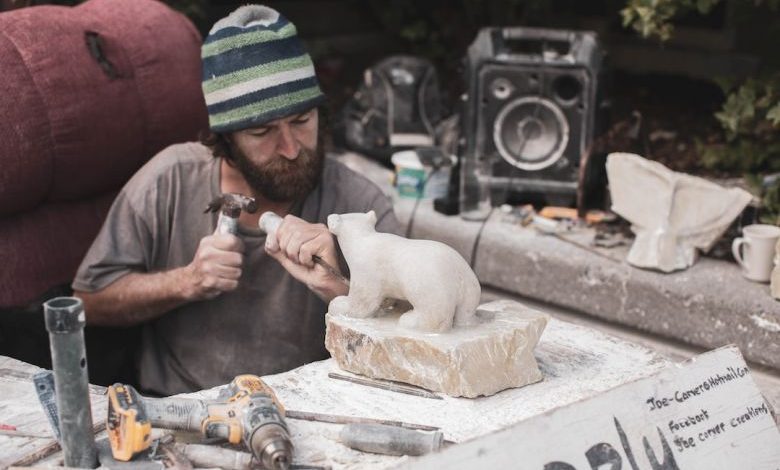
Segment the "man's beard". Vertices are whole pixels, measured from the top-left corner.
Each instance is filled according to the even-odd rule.
[[[251,161],[237,146],[231,145],[232,160],[252,189],[258,194],[273,202],[292,202],[304,199],[318,184],[323,170],[324,154],[323,146],[318,142],[316,149],[301,149],[297,158],[291,160],[281,156],[277,156],[271,161],[261,165]]]

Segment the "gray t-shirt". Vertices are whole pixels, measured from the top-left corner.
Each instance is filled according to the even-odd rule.
[[[239,235],[246,246],[242,277],[238,289],[211,300],[186,304],[144,325],[140,362],[140,381],[143,389],[165,395],[201,389],[229,382],[236,375],[247,373],[262,375],[278,373],[328,356],[324,346],[324,315],[328,306],[302,283],[296,280],[263,250],[265,237],[260,231],[241,228]],[[102,289],[129,272],[157,272],[187,265],[192,261],[200,240],[215,231],[217,214],[203,213],[208,203],[220,193],[220,162],[202,144],[188,143],[168,147],[152,159],[132,177],[116,198],[103,226],[79,268],[72,286],[76,290],[92,292]],[[378,231],[398,233],[399,227],[389,199],[373,183],[337,162],[326,159],[322,181],[294,213],[306,221],[325,223],[328,214],[376,211]]]

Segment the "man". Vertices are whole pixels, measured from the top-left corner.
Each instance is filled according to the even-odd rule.
[[[328,356],[324,346],[324,314],[331,299],[347,293],[349,288],[311,259],[316,254],[333,266],[340,266],[337,245],[324,224],[329,214],[376,210],[379,231],[399,231],[390,201],[372,183],[338,163],[324,160],[317,107],[323,100],[311,61],[301,44],[293,24],[269,7],[250,5],[238,9],[214,25],[203,46],[203,84],[212,135],[202,143],[172,145],[150,160],[124,187],[113,204],[104,225],[80,267],[73,283],[75,294],[83,299],[88,323],[107,325],[144,325],[139,367],[141,387],[148,392],[166,395],[214,386],[242,373],[267,374],[284,371]],[[217,214],[203,214],[209,202],[222,193],[240,193],[256,198],[259,211],[240,215],[238,236],[215,234]],[[258,229],[259,214],[270,209],[285,218],[275,235],[279,249],[264,248],[266,237]]]

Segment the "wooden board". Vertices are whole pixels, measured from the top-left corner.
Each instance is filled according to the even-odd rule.
[[[410,469],[446,468],[451,469],[496,468],[521,468],[545,470],[612,469],[629,468],[633,470],[646,469],[682,470],[690,469],[727,470],[741,469],[762,470],[780,470],[780,434],[771,414],[771,409],[758,390],[737,347],[727,347],[700,355],[680,366],[671,367],[655,375],[617,388],[593,398],[566,406],[500,431],[404,464],[397,468]]]
[[[32,381],[32,376],[42,369],[11,358],[0,356],[0,424],[15,426],[18,436],[0,433],[0,470],[15,465],[29,465],[59,450],[59,446],[52,433],[51,428],[37,397]],[[90,386],[93,423],[100,428],[105,420],[106,400],[103,387]],[[39,437],[26,437],[21,434]]]

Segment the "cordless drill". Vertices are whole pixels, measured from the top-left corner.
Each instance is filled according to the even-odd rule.
[[[180,398],[152,398],[142,397],[129,385],[115,384],[109,388],[107,428],[114,458],[118,460],[126,460],[149,447],[151,442],[147,436],[152,426],[176,430],[199,431],[207,438],[223,438],[232,444],[243,444],[266,469],[288,469],[291,465],[293,448],[284,417],[284,410],[273,392],[259,377],[252,375],[240,375],[221,391],[216,401]]]

